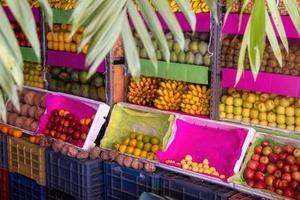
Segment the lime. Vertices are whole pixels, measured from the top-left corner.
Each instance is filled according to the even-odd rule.
[[[144,145],[145,144],[141,141],[138,141],[136,145],[137,148],[139,149],[143,149]]]
[[[153,145],[151,149],[152,152],[155,153],[159,150],[159,146],[157,145]]]
[[[136,138],[138,141],[142,141],[143,139],[143,134],[138,134]]]
[[[149,143],[150,141],[150,137],[146,135],[144,136],[143,137],[143,142],[145,143]]]
[[[137,135],[135,132],[131,132],[130,134],[130,138],[133,139],[135,139]]]
[[[147,151],[148,153],[151,149],[152,145],[149,143],[145,143],[147,144],[144,144],[143,150]]]
[[[122,144],[126,145],[126,147],[129,143],[130,142],[130,138],[129,137],[125,137]]]
[[[158,137],[154,136],[152,137],[151,138],[151,144],[155,145],[159,145],[160,141],[160,139]]]

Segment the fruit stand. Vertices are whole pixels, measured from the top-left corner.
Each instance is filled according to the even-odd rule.
[[[203,0],[189,0],[197,21],[193,31],[184,13],[173,0],[168,2],[183,32],[184,46],[182,50],[164,16],[155,11],[170,50],[170,62],[166,62],[160,43],[151,31],[151,26],[147,27],[157,60],[157,70],[154,66],[136,27],[136,21],[130,19],[129,23],[137,49],[141,66],[139,78],[132,75],[125,58],[121,36],[91,77],[89,77],[89,48],[93,45],[88,42],[83,45],[81,41],[88,28],[85,22],[71,38],[72,25],[70,20],[77,0],[49,0],[53,15],[53,29],[45,22],[45,15],[36,0],[29,1],[35,21],[41,46],[41,59],[36,58],[33,49],[4,1],[0,0],[18,41],[24,62],[24,88],[18,88],[21,109],[15,108],[10,100],[6,103],[7,121],[0,121],[0,195],[0,199],[20,199],[23,193],[29,199],[138,199],[144,191],[177,199],[243,199],[243,195],[250,199],[262,198],[269,199],[300,199],[300,34],[282,1],[278,0],[277,4],[289,45],[289,52],[282,53],[282,67],[278,61],[271,44],[267,42],[258,75],[254,79],[248,55],[243,59],[244,67],[240,81],[236,82],[243,39],[254,5],[253,0],[243,9],[240,1],[234,0],[230,11],[226,13],[226,0],[219,1],[216,5],[217,16],[213,15],[208,5]],[[279,50],[284,50],[284,44],[280,41]],[[275,30],[275,36],[280,37],[280,33]],[[11,185],[7,189],[1,185]],[[273,28],[277,25],[271,20]]]

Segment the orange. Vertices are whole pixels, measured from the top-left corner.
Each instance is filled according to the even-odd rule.
[[[36,137],[34,136],[30,136],[29,138],[29,142],[35,144],[36,142]]]
[[[36,136],[36,138],[34,139],[36,139],[35,143],[38,144],[40,143],[41,137]]]
[[[126,148],[126,153],[128,154],[132,154],[134,150],[134,148],[130,146]]]
[[[142,155],[141,154],[141,150],[137,148],[135,148],[133,152],[133,155],[138,156]]]
[[[3,126],[1,131],[3,132],[1,133],[8,134],[8,129],[9,131],[8,127],[4,126]]]
[[[145,150],[141,151],[141,153],[140,157],[145,158],[147,157],[147,151],[143,151]]]
[[[129,137],[125,137],[124,141],[123,139],[123,144],[127,146],[128,144],[129,146],[130,138]]]
[[[119,150],[121,153],[125,153],[127,146],[123,144],[119,146]]]
[[[151,149],[152,152],[155,153],[159,150],[159,146],[157,145],[153,145]]]
[[[135,139],[131,139],[129,143],[129,146],[134,147],[136,146],[137,142],[137,140]]]
[[[23,133],[21,133],[23,132],[19,130],[15,130],[13,133],[13,137],[17,138],[21,138]]]
[[[8,135],[14,136],[13,135],[13,134],[15,130],[16,129],[10,128],[8,128]]]

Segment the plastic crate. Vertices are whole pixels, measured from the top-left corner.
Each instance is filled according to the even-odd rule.
[[[72,196],[58,190],[55,190],[47,189],[47,200],[76,200],[76,198]]]
[[[220,186],[199,180],[200,179],[193,179],[189,177],[181,175],[176,174],[171,172],[167,172],[161,175],[161,195],[171,197],[179,200],[227,200],[233,195],[237,193],[236,191],[231,189]]]
[[[9,171],[13,173],[18,173],[36,181],[39,185],[46,186],[45,163],[45,148],[43,148],[38,145],[30,143],[26,138],[18,138],[8,137],[8,149],[9,167]]]
[[[105,162],[104,166],[105,172],[106,200],[134,200],[138,199],[140,195],[144,192],[148,192],[159,193],[160,185],[160,176],[157,174],[150,174],[143,171],[130,168],[123,167],[115,163],[109,162]]]
[[[36,183],[37,182],[24,176],[16,173],[10,173],[9,176],[10,182],[9,180],[10,194],[11,194],[10,199],[13,200],[46,200],[46,188]]]
[[[229,200],[258,200],[258,198],[256,198],[250,195],[242,193],[238,193],[229,198]]]
[[[0,169],[0,199],[3,200],[9,200],[9,174],[8,170],[4,169]]]
[[[100,199],[104,198],[104,176],[103,161],[99,160],[92,160],[82,161],[62,155],[51,150],[47,149],[46,152],[46,160],[47,182],[47,188],[51,189],[55,189],[63,192],[80,200]]]
[[[0,134],[0,169],[8,169],[8,161],[7,144],[7,135],[5,135],[1,133]]]

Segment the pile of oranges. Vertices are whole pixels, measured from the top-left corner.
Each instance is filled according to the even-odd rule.
[[[12,128],[6,125],[2,124],[0,124],[0,133],[10,136],[17,138],[21,138],[23,136],[23,132],[21,130],[14,128]],[[42,139],[38,136],[29,136],[28,141],[33,144],[38,144],[40,143],[40,139]]]

